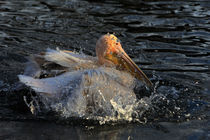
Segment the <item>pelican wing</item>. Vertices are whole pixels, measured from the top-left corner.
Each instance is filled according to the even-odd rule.
[[[95,57],[88,56],[83,54],[78,54],[70,51],[62,50],[56,49],[58,50],[47,49],[47,51],[38,55],[32,55],[29,57],[29,61],[26,63],[26,67],[24,73],[24,75],[30,76],[35,78],[46,77],[53,77],[61,74],[68,71],[69,72],[79,70],[91,69],[96,68],[98,67],[97,60]]]
[[[26,85],[30,87],[35,91],[39,93],[47,93],[50,95],[55,95],[60,93],[66,93],[70,92],[71,89],[75,88],[78,83],[80,80],[81,76],[81,72],[79,71],[75,72],[68,72],[64,74],[54,77],[40,79],[36,79],[32,77],[24,75],[18,75],[20,81]]]
[[[114,96],[115,90],[122,92],[120,94],[124,93],[124,91],[132,90],[132,86],[134,83],[134,79],[132,76],[125,72],[121,72],[117,70],[110,68],[105,68],[101,67],[97,69],[94,69],[82,70],[71,72],[67,72],[58,76],[40,79],[36,79],[32,77],[24,75],[18,75],[19,78],[21,82],[30,87],[36,92],[41,93],[47,93],[51,95],[53,95],[64,94],[69,93],[75,89],[80,89],[80,92],[81,91],[87,89],[90,91],[90,89],[98,90],[100,89],[104,95],[105,96],[110,96],[110,97]],[[82,87],[85,89],[81,89],[81,85],[86,87]],[[103,92],[103,91],[107,91],[108,92]]]
[[[70,70],[87,69],[93,68],[97,67],[97,59],[93,57],[81,54],[79,54],[69,51],[62,50],[56,49],[58,50],[47,49],[47,51],[44,57],[47,61],[53,62],[62,66],[69,68]]]

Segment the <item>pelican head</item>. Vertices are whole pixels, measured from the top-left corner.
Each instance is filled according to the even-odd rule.
[[[142,81],[150,88],[152,87],[152,83],[143,72],[131,59],[126,53],[123,49],[119,40],[115,35],[111,34],[108,34],[104,35],[97,41],[96,46],[96,56],[97,54],[99,64],[109,66],[115,66],[118,68],[127,70],[129,72],[138,79]]]

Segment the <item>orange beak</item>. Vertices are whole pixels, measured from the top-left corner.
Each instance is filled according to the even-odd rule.
[[[121,46],[121,45],[117,38],[113,35],[108,35],[111,36],[111,40],[108,40],[109,49],[108,47],[104,56],[104,58],[110,61],[115,64],[115,65],[121,69],[125,69],[138,79],[142,81],[150,88],[154,87],[152,83],[144,73],[132,60],[125,52]]]

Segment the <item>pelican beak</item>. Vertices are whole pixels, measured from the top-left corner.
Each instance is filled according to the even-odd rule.
[[[133,75],[138,79],[142,81],[150,88],[154,87],[153,86],[153,84],[152,83],[144,73],[132,60],[125,52],[126,51],[121,51],[117,53],[118,59],[120,59],[119,61],[121,65],[122,66],[129,72]]]
[[[153,84],[152,83],[144,73],[132,60],[120,46],[120,50],[119,48],[118,50],[113,52],[113,53],[109,55],[108,54],[106,58],[113,62],[116,65],[120,68],[123,69],[125,69],[138,79],[141,81],[143,81],[147,86],[148,87],[151,89],[153,86]]]

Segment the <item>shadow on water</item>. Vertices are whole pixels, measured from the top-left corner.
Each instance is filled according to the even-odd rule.
[[[0,138],[9,139],[26,137],[30,139],[42,138],[59,139],[68,139],[71,131],[71,137],[80,139],[87,138],[103,137],[105,139],[115,138],[134,139],[137,137],[144,137],[148,139],[164,137],[166,138],[175,137],[179,134],[179,138],[209,139],[209,123],[210,63],[210,3],[206,0],[200,0],[186,1],[182,0],[174,1],[160,0],[156,1],[152,0],[144,0],[140,1],[134,0],[113,0],[100,2],[96,0],[82,1],[72,0],[68,1],[64,0],[42,1],[8,1],[0,1],[0,97],[0,117],[1,133]],[[81,50],[86,54],[91,55],[95,55],[95,43],[99,36],[108,32],[115,33],[120,38],[124,48],[129,55],[142,69],[148,76],[156,86],[154,98],[151,103],[153,107],[141,114],[140,122],[148,122],[145,124],[134,122],[130,123],[122,122],[115,126],[98,126],[97,122],[93,122],[85,120],[80,120],[73,118],[68,121],[59,120],[54,113],[32,115],[30,111],[24,102],[23,96],[32,97],[27,93],[35,94],[26,88],[18,87],[18,83],[17,75],[23,72],[27,56],[44,51],[48,48],[59,48],[79,51]],[[136,94],[141,98],[143,96],[141,91],[141,95]],[[41,136],[34,137],[36,134]],[[55,121],[60,124],[54,124]]]

